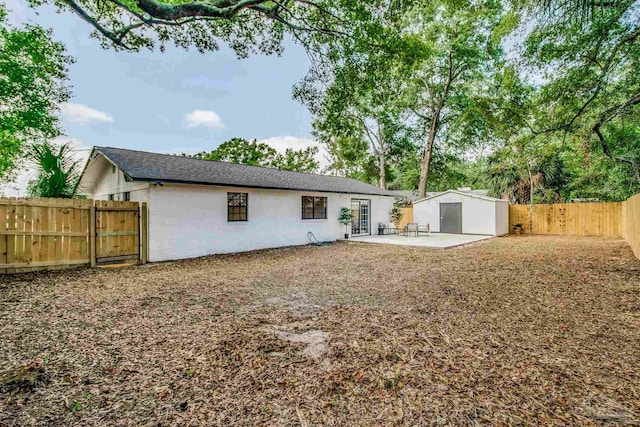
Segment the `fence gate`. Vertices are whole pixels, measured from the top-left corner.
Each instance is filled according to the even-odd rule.
[[[112,201],[100,201],[84,199],[26,198],[0,198],[0,274],[59,269],[82,265],[94,265],[129,260],[134,262],[147,263],[148,224],[147,203]]]
[[[141,240],[140,225],[140,211],[138,202],[95,201],[95,263],[101,264],[131,260],[141,260],[140,244]]]

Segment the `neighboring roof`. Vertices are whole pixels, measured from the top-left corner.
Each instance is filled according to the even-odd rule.
[[[388,196],[396,197],[397,194],[354,179],[316,174],[287,171],[271,168],[244,165],[231,163],[196,159],[187,157],[108,147],[94,147],[94,152],[99,152],[124,172],[127,179],[134,181],[155,181],[175,183],[214,185],[292,190]]]
[[[434,196],[440,195],[446,192],[427,192],[426,197],[422,199],[418,199],[418,190],[397,190],[396,193],[398,193],[400,197],[408,201],[413,202],[430,198]],[[468,188],[459,188],[454,190],[465,194],[470,194],[480,196],[488,196],[489,190],[483,189],[475,189],[475,190]]]
[[[458,189],[458,191],[461,191],[468,194],[474,194],[479,196],[483,196],[489,197],[491,196],[488,196],[489,192],[490,191],[486,189],[466,190],[462,190]]]
[[[463,196],[471,197],[485,200],[495,202],[503,202],[508,203],[508,201],[503,199],[496,198],[474,193],[473,191],[467,191],[452,190],[447,190],[447,191],[432,195],[422,199],[415,201],[414,204],[429,200],[447,194],[451,193],[456,194]]]

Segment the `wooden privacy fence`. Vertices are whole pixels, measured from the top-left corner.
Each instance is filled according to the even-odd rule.
[[[586,236],[620,237],[622,233],[622,203],[615,202],[613,203],[575,203],[553,204],[509,205],[509,229],[513,233],[513,226],[520,223],[524,233],[536,234]]]
[[[98,264],[126,260],[132,260],[145,263],[147,258],[147,203],[108,201],[98,201],[82,199],[64,199],[42,198],[30,199],[0,198],[0,274],[66,268],[71,266],[86,265],[94,266]]]
[[[401,220],[396,225],[398,229],[402,229],[405,225],[413,222],[413,208],[414,207],[410,206],[409,207],[401,208],[400,209],[402,216]]]
[[[622,237],[628,242],[637,258],[640,258],[640,194],[637,194],[626,201],[622,203]]]

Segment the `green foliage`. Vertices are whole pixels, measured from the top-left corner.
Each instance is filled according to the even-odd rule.
[[[311,71],[294,90],[294,96],[306,105],[314,114],[314,135],[327,145],[327,150],[335,160],[329,169],[347,176],[360,175],[360,179],[377,184],[383,188],[387,187],[390,157],[398,144],[402,144],[408,131],[401,121],[398,99],[402,79],[385,63],[388,59],[386,55],[391,47],[380,44],[393,43],[393,32],[389,13],[376,13],[377,4],[364,4],[357,11],[358,21],[356,36],[336,39],[327,45],[324,60],[313,64]],[[371,48],[375,43],[378,48]]]
[[[275,161],[272,166],[284,170],[311,173],[319,172],[319,164],[315,158],[319,150],[318,147],[308,147],[300,150],[295,150],[288,148],[286,149],[284,154],[278,154]]]
[[[499,2],[468,3],[443,0],[429,2],[409,1],[382,7],[378,4],[362,6],[358,11],[359,21],[352,37],[333,40],[327,48],[324,60],[314,66],[307,77],[295,88],[294,95],[309,107],[314,116],[315,135],[328,146],[327,151],[334,156],[330,170],[378,184],[382,187],[405,188],[415,181],[414,155],[418,152],[419,167],[426,172],[417,175],[417,182],[425,188],[428,173],[435,167],[430,164],[438,146],[451,147],[461,151],[484,141],[479,134],[469,139],[474,124],[486,116],[485,109],[475,107],[492,75],[495,61],[500,55],[499,42],[518,21],[512,15],[510,23],[505,20],[502,30],[492,34],[493,28],[498,26],[502,14]],[[377,170],[377,179],[370,173],[371,169]]]
[[[507,199],[511,202],[520,204],[531,203],[553,203],[565,200],[567,195],[565,189],[571,179],[571,173],[564,158],[555,150],[550,151],[548,146],[534,147],[527,145],[515,150],[513,146],[507,147],[490,157],[488,170],[489,178],[488,185],[491,196]]]
[[[393,223],[398,224],[402,220],[403,216],[403,214],[399,206],[395,205],[394,205],[390,213],[391,218]]]
[[[338,219],[339,222],[345,226],[350,225],[353,219],[353,214],[350,208],[342,207],[339,214]]]
[[[286,149],[284,154],[281,154],[267,144],[263,143],[259,143],[255,140],[251,142],[241,138],[234,138],[223,143],[217,148],[209,152],[202,152],[189,156],[205,160],[220,161],[249,165],[275,168],[292,171],[312,173],[318,171],[319,165],[315,157],[318,152],[318,147],[310,147],[300,150]]]
[[[314,114],[314,134],[325,146],[330,158],[329,172],[396,189],[441,190],[463,186],[491,188],[493,194],[523,202],[595,197],[605,200],[620,200],[640,191],[640,21],[637,0],[621,0],[602,2],[533,0],[521,2],[440,0],[420,1],[292,0],[287,2],[231,0],[43,0],[29,0],[34,7],[49,1],[71,10],[90,23],[106,46],[135,50],[171,44],[204,52],[218,49],[221,42],[229,44],[241,58],[255,52],[281,54],[285,33],[306,47],[313,62],[309,73],[293,92]],[[60,134],[54,109],[69,96],[64,84],[69,60],[61,46],[50,41],[50,33],[29,25],[22,30],[7,28],[1,10],[2,30],[0,44],[0,100],[3,108],[0,117],[0,179],[13,169],[28,142],[47,140]],[[317,171],[316,149],[288,150],[283,155],[266,145],[234,138],[210,153],[199,153],[196,157],[307,172]],[[510,38],[516,58],[511,60],[502,54],[506,38]]]
[[[202,52],[218,50],[221,43],[227,44],[242,58],[256,52],[281,54],[285,32],[289,33],[295,40],[310,48],[330,37],[344,36],[349,30],[349,20],[339,6],[348,2],[293,0],[284,2],[268,0],[211,0],[205,1],[183,0],[28,0],[33,7],[48,3],[73,12],[94,28],[92,36],[99,38],[104,47],[137,51],[144,49],[154,49],[157,45],[163,51],[169,43],[185,49],[193,47]]]
[[[620,1],[602,6],[585,20],[554,15],[535,21],[537,25],[526,38],[519,67],[520,74],[544,76],[545,81],[537,88],[529,90],[525,106],[518,111],[518,120],[511,123],[511,128],[516,130],[505,142],[512,153],[517,152],[517,145],[526,140],[535,146],[546,148],[541,158],[537,157],[530,162],[541,166],[552,161],[549,157],[554,157],[556,164],[562,163],[568,177],[555,191],[562,199],[579,198],[598,198],[602,200],[623,200],[640,191],[640,79],[637,71],[640,66],[640,20],[637,14],[637,1]],[[518,163],[518,155],[511,157],[511,163]]]
[[[5,7],[0,3],[0,181],[7,179],[23,157],[29,143],[53,138],[61,134],[57,113],[59,103],[67,101],[70,94],[67,84],[68,66],[73,60],[66,55],[64,46],[52,40],[52,33],[37,26],[29,24],[21,28],[13,28],[7,24]]]
[[[276,150],[264,143],[259,143],[255,140],[251,142],[241,138],[234,138],[224,142],[217,148],[209,152],[201,152],[191,156],[199,159],[228,162],[256,166],[267,166],[274,162],[277,155]]]
[[[33,163],[36,170],[36,178],[29,183],[28,190],[30,197],[72,198],[76,196],[78,182],[81,172],[79,162],[74,160],[71,146],[67,143],[62,145],[58,148],[47,142],[32,145],[29,149],[28,157]]]

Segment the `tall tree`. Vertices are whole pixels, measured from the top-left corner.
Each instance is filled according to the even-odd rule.
[[[463,2],[452,0],[435,0],[427,2],[416,2],[404,12],[400,22],[405,41],[403,51],[406,58],[402,62],[407,81],[407,104],[417,117],[417,123],[424,131],[425,136],[418,190],[419,197],[425,197],[433,152],[444,130],[455,125],[456,120],[463,116],[464,110],[472,104],[468,101],[474,94],[485,90],[493,71],[495,61],[500,55],[499,43],[492,39],[493,32],[500,22],[502,15],[501,3],[497,1]]]
[[[402,108],[398,101],[403,83],[401,79],[388,64],[398,35],[392,25],[398,5],[391,1],[377,1],[372,3],[363,2],[359,7],[353,9],[353,19],[357,19],[352,36],[331,40],[325,47],[323,56],[313,64],[309,74],[294,88],[294,96],[309,108],[314,115],[314,130],[317,137],[327,145],[329,149],[338,148],[337,141],[344,149],[348,143],[351,149],[358,147],[366,151],[350,158],[361,160],[360,169],[367,169],[366,164],[373,158],[377,172],[377,184],[382,188],[386,188],[390,157],[396,145],[406,140],[406,128],[402,119]]]
[[[25,153],[27,146],[31,142],[53,138],[61,134],[57,113],[59,104],[69,99],[70,93],[67,83],[68,67],[72,60],[66,53],[63,45],[52,40],[52,32],[30,24],[26,25],[21,28],[14,28],[8,24],[4,5],[0,3],[0,180],[7,179]]]
[[[582,177],[587,173],[593,179],[603,180],[594,187],[573,185],[574,196],[580,196],[578,189],[581,187],[591,195],[598,194],[593,187],[610,188],[607,183],[611,177],[627,191],[599,192],[599,197],[606,199],[626,198],[640,190],[640,146],[638,140],[640,133],[640,77],[637,71],[640,67],[640,16],[637,12],[640,2],[629,0],[591,4],[587,19],[566,19],[562,13],[543,16],[534,21],[536,24],[525,40],[521,65],[522,72],[543,77],[543,81],[535,95],[535,110],[526,124],[532,137],[550,143],[560,142],[565,149],[573,151],[573,164],[576,170],[576,179],[586,184],[588,180]],[[595,171],[596,164],[606,169],[601,172]],[[576,162],[576,158],[582,158],[582,165]]]

